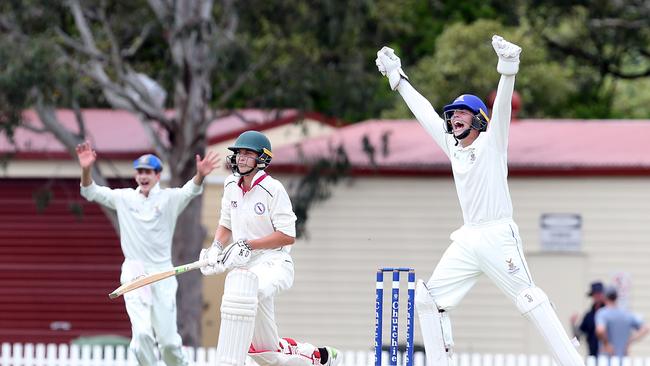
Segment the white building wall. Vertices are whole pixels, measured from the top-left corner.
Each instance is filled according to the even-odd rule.
[[[309,238],[298,241],[293,248],[296,276],[293,288],[276,299],[276,312],[281,334],[317,344],[328,344],[344,349],[369,349],[373,346],[374,323],[374,280],[376,268],[380,266],[413,266],[418,276],[426,280],[431,274],[435,264],[449,243],[448,235],[461,224],[461,216],[454,187],[450,177],[437,178],[354,178],[335,187],[331,198],[311,209],[308,227]],[[631,308],[650,317],[650,247],[648,243],[650,236],[650,192],[647,178],[510,178],[510,184],[515,210],[515,219],[520,227],[528,262],[534,279],[549,295],[556,306],[561,320],[569,330],[568,319],[572,313],[584,311],[590,303],[585,295],[590,281],[598,278],[608,283],[617,272],[624,271],[631,279]],[[455,341],[459,352],[546,352],[543,342],[536,332],[491,282],[483,277],[452,314]],[[541,213],[580,213],[583,218],[583,234],[582,251],[578,253],[544,253],[539,248],[539,220]],[[650,341],[645,340],[632,348],[632,355],[650,355]],[[416,344],[421,344],[418,325],[416,320]],[[401,340],[405,329],[403,317],[400,321]],[[384,344],[388,343],[388,332],[384,329]]]

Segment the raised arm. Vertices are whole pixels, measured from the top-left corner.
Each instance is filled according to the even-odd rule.
[[[76,146],[76,151],[81,170],[81,185],[80,192],[83,197],[90,201],[94,201],[102,205],[114,210],[116,209],[116,199],[117,193],[113,190],[107,187],[97,185],[93,182],[92,175],[92,168],[96,160],[97,154],[88,141],[86,141]]]
[[[437,113],[429,101],[425,98],[408,82],[408,78],[402,69],[400,59],[395,55],[394,50],[388,47],[383,47],[377,54],[376,64],[381,74],[387,76],[392,90],[397,90],[400,94],[413,114],[421,125],[433,138],[445,153],[449,156],[447,143],[444,130],[444,121]]]
[[[499,149],[503,151],[507,151],[509,128],[511,117],[511,102],[514,89],[515,77],[519,69],[519,56],[521,52],[521,48],[514,44],[503,39],[502,37],[495,35],[492,40],[493,47],[498,57],[497,71],[501,74],[492,111],[490,122],[486,133],[490,136],[489,140]]]
[[[179,215],[194,197],[202,193],[203,189],[202,185],[205,177],[210,174],[213,170],[219,166],[219,155],[213,151],[208,151],[206,155],[203,159],[197,154],[195,157],[196,163],[196,175],[189,181],[180,188],[174,188],[173,191],[177,199],[174,200],[175,214]]]
[[[86,187],[92,185],[92,180],[91,171],[94,164],[96,160],[96,153],[89,142],[86,141],[76,146],[76,151],[79,163],[82,170],[81,175],[81,186]]]

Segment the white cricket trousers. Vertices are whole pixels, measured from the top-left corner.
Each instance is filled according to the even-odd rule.
[[[257,350],[265,350],[274,351],[278,349],[279,343],[279,336],[274,311],[274,297],[278,294],[288,289],[293,285],[294,277],[294,269],[293,262],[289,254],[283,251],[266,252],[262,257],[255,259],[246,267],[258,276],[258,305],[252,341],[252,346]]]
[[[178,285],[175,277],[171,277],[133,291],[124,295],[126,309],[130,319],[132,328],[132,336],[130,347],[140,366],[156,366],[158,358],[155,351],[157,346],[161,357],[167,366],[186,366],[188,362],[182,350],[182,340],[177,330],[176,290]],[[130,274],[123,264],[122,282],[130,280]],[[148,271],[155,271],[170,268],[153,268]]]
[[[533,281],[523,254],[522,244],[517,226],[512,219],[505,219],[478,225],[464,225],[450,235],[451,243],[436,266],[432,275],[427,284],[430,293],[440,309],[449,310],[455,308],[476,282],[481,274],[485,273],[514,303],[518,294],[525,289],[533,286]]]

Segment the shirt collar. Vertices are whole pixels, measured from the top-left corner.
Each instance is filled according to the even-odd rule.
[[[151,194],[156,194],[161,190],[159,181],[157,182],[155,186],[149,191],[149,196],[153,195]],[[135,189],[136,193],[140,194],[141,188],[140,186],[139,186]]]
[[[479,134],[479,135],[471,144],[466,147],[463,147],[460,143],[456,146],[453,147],[458,151],[467,151],[476,149],[483,139],[482,138],[483,132]]]
[[[244,177],[240,177],[239,181],[238,182],[238,186],[242,189],[243,193],[247,192],[251,190],[269,175],[265,172],[261,170],[254,175],[253,182],[251,186],[250,190],[245,190],[243,185]]]

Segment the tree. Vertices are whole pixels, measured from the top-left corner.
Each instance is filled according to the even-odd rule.
[[[526,8],[526,14],[535,32],[541,36],[554,57],[576,69],[576,83],[581,92],[575,95],[574,106],[580,116],[605,118],[612,117],[612,108],[617,92],[616,81],[649,78],[650,71],[650,3],[642,0],[618,1],[533,1]]]
[[[435,54],[423,58],[414,66],[402,64],[411,81],[423,95],[427,97],[435,108],[440,111],[442,107],[460,94],[469,93],[475,94],[486,100],[489,93],[496,88],[498,80],[496,68],[497,59],[491,44],[491,34],[498,34],[522,46],[523,50],[521,57],[521,72],[517,76],[516,90],[521,94],[523,101],[520,116],[535,116],[539,117],[553,115],[562,111],[567,99],[574,91],[571,79],[571,70],[549,60],[545,50],[535,38],[527,34],[523,28],[506,28],[497,22],[488,20],[479,20],[471,24],[458,23],[448,26],[437,40]],[[397,118],[411,118],[410,113],[397,94],[393,108],[384,112],[382,117]]]
[[[74,146],[85,138],[85,129],[79,112],[78,131],[71,131],[63,127],[54,114],[56,106],[67,105],[79,110],[84,84],[96,84],[105,103],[114,108],[126,109],[137,115],[153,142],[157,153],[169,164],[170,186],[180,186],[195,174],[194,154],[203,154],[206,146],[206,127],[216,115],[209,113],[212,94],[211,76],[217,60],[213,55],[232,42],[237,24],[232,1],[222,1],[218,16],[213,15],[214,7],[211,0],[193,0],[174,2],[150,0],[146,8],[142,2],[70,1],[51,3],[36,1],[25,3],[17,1],[3,5],[10,15],[2,18],[1,26],[8,30],[12,41],[34,43],[18,49],[20,57],[39,63],[29,74],[30,78],[22,81],[20,107],[33,106],[46,130],[63,143],[74,157]],[[180,278],[177,299],[179,312],[183,319],[178,329],[187,345],[199,345],[202,292],[200,273],[194,272]],[[205,237],[200,218],[202,201],[197,197],[178,219],[172,254],[175,263],[187,263],[197,258]],[[170,71],[151,76],[146,74],[148,67],[162,54],[137,54],[153,32],[164,42],[164,58]],[[239,89],[250,73],[242,75],[239,83],[231,84],[220,90],[222,104]],[[165,89],[154,79],[156,75],[168,83],[171,90],[169,101]],[[100,171],[94,170],[93,177],[100,183],[104,182]],[[168,104],[174,113],[165,111]],[[38,50],[45,54],[32,54]]]

